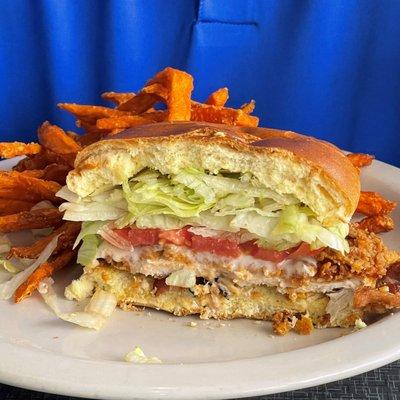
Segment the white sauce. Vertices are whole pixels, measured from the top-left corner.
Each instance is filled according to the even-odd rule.
[[[291,282],[290,278],[295,277],[312,278],[316,272],[316,262],[311,256],[296,260],[287,260],[277,263],[261,260],[248,255],[243,255],[235,259],[218,256],[205,252],[194,252],[185,247],[172,245],[167,246],[173,253],[184,257],[182,262],[161,254],[163,247],[159,245],[138,247],[132,250],[121,250],[104,241],[98,249],[97,258],[102,258],[111,261],[127,263],[131,273],[140,273],[151,276],[166,277],[175,271],[185,268],[189,268],[195,271],[196,276],[202,276],[211,279],[221,276],[231,279],[239,286],[245,286],[262,285],[275,286],[284,293],[288,288],[294,288],[299,291],[308,291],[324,293],[328,293],[333,290],[345,288],[354,290],[362,282],[358,279],[349,279],[341,281],[322,282],[312,279],[302,286],[298,287],[295,283]]]

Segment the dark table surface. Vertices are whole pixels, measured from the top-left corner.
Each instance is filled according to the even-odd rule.
[[[391,364],[358,376],[340,381],[312,388],[272,395],[248,398],[248,400],[312,400],[327,399],[378,400],[400,400],[400,360]],[[41,393],[22,389],[0,384],[0,400],[78,400],[77,398]]]

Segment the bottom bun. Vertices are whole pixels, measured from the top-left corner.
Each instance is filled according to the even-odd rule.
[[[165,282],[140,274],[133,274],[129,272],[117,269],[106,263],[101,263],[99,266],[89,269],[77,280],[73,281],[66,289],[66,298],[80,300],[91,295],[96,288],[101,288],[112,293],[117,297],[119,306],[125,310],[138,310],[138,307],[147,307],[168,312],[177,316],[198,315],[203,319],[227,319],[244,318],[262,320],[270,320],[274,322],[274,329],[276,333],[283,334],[292,329],[300,333],[310,333],[313,327],[346,327],[355,326],[362,316],[362,311],[353,307],[353,292],[345,289],[342,296],[338,296],[334,299],[326,294],[313,292],[286,294],[280,293],[277,287],[263,286],[239,287],[228,281],[223,282],[223,290],[215,290],[213,286],[206,283],[197,285],[191,289],[165,285]],[[335,310],[334,317],[327,312],[331,310]],[[331,302],[336,301],[337,305]]]

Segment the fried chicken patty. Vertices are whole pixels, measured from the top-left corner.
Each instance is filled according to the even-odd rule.
[[[318,270],[316,276],[330,281],[347,279],[354,276],[366,277],[375,280],[384,276],[390,266],[400,260],[400,255],[397,251],[390,250],[386,247],[380,237],[375,234],[359,228],[354,224],[350,224],[350,231],[347,239],[348,239],[350,250],[347,254],[343,254],[328,248],[325,249],[315,257],[318,262]]]

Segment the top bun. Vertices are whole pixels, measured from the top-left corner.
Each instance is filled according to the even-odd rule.
[[[158,170],[163,174],[176,173],[185,168],[190,167],[209,171],[215,173],[222,169],[234,172],[250,172],[265,186],[281,194],[292,194],[311,209],[322,223],[329,226],[338,222],[348,222],[353,214],[358,203],[360,191],[359,172],[339,149],[332,144],[292,132],[263,128],[249,128],[197,122],[169,122],[138,126],[86,147],[78,155],[75,162],[75,169],[68,174],[67,183],[69,189],[82,197],[87,196],[103,186],[120,184],[146,167]]]

